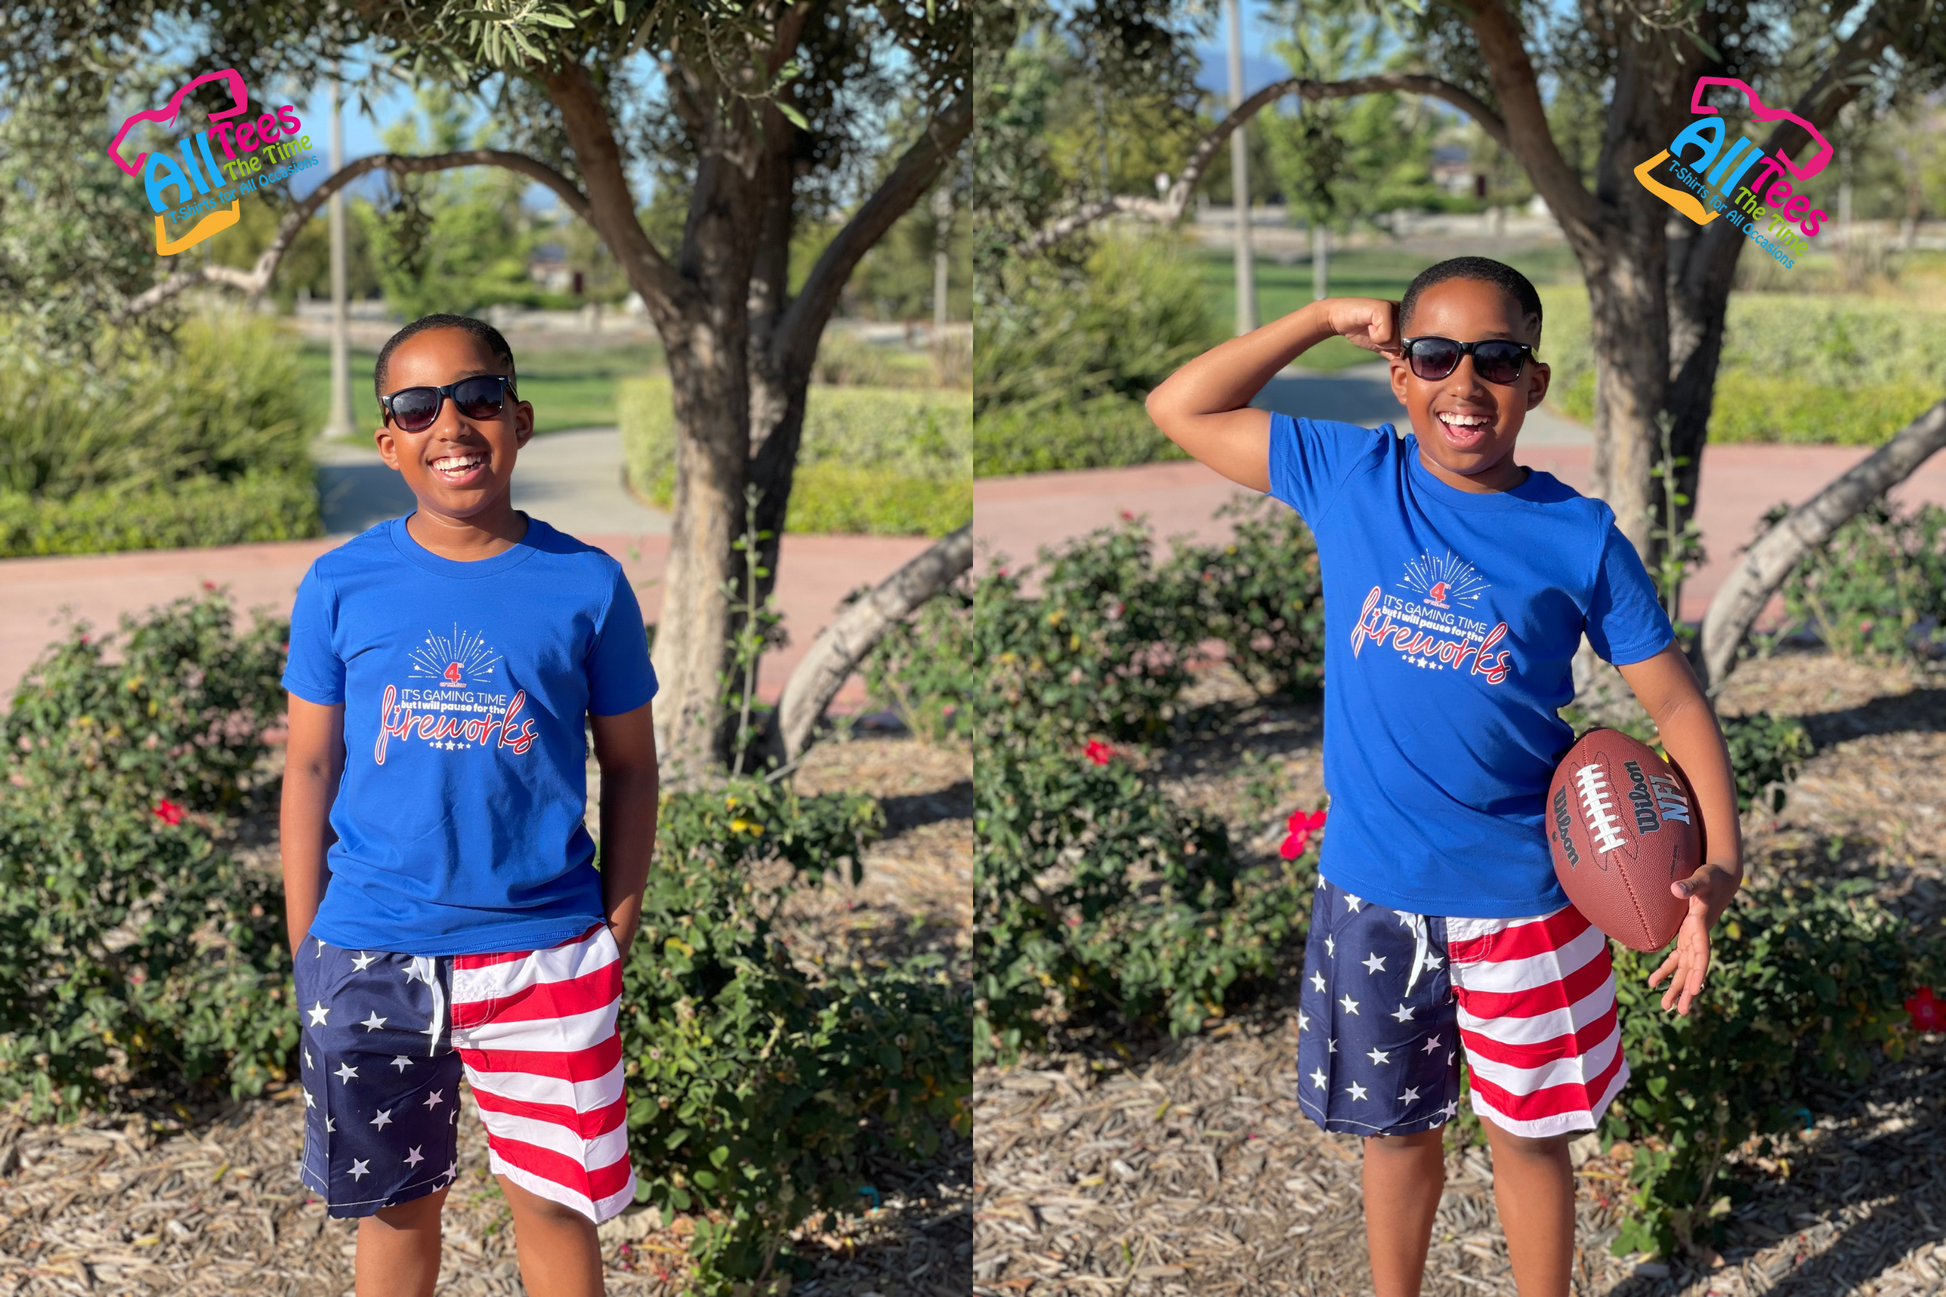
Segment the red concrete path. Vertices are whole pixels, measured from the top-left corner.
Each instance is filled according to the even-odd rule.
[[[48,642],[61,634],[63,608],[105,629],[115,626],[122,611],[135,612],[198,590],[205,580],[228,586],[240,609],[268,604],[287,617],[300,578],[316,557],[344,542],[343,536],[310,541],[264,543],[222,547],[0,561],[0,706]],[[845,596],[859,586],[877,583],[932,543],[928,539],[905,537],[785,536],[780,560],[777,603],[793,642],[765,659],[760,696],[774,702],[786,678]],[[617,557],[634,583],[648,621],[657,620],[669,542],[667,535],[588,535],[581,538]],[[854,676],[837,699],[838,708],[853,708],[863,701],[862,685]]]
[[[1123,510],[1147,516],[1159,537],[1188,532],[1207,542],[1227,534],[1227,527],[1211,520],[1216,508],[1235,496],[1250,494],[1199,464],[1178,462],[1130,468],[1042,474],[978,480],[974,489],[976,542],[985,547],[980,562],[1003,552],[1017,562],[1031,558],[1037,549],[1114,523]],[[1709,561],[1684,585],[1683,617],[1698,620],[1768,507],[1779,502],[1799,504],[1871,452],[1868,447],[1728,445],[1704,449],[1696,513]],[[1517,452],[1519,463],[1550,472],[1578,490],[1587,491],[1592,447],[1548,444]],[[1936,456],[1890,495],[1893,501],[1909,509],[1924,501],[1946,506],[1946,454]]]

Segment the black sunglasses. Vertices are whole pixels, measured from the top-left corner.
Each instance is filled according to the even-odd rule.
[[[1443,337],[1429,336],[1403,340],[1402,349],[1413,373],[1422,380],[1435,381],[1443,379],[1453,373],[1462,357],[1469,354],[1473,355],[1475,371],[1482,380],[1505,386],[1516,382],[1533,351],[1530,346],[1507,340],[1493,339],[1464,343]]]
[[[497,418],[504,412],[507,396],[516,395],[512,377],[495,374],[469,377],[448,385],[408,387],[379,398],[388,419],[405,432],[423,432],[436,421],[446,398],[450,396],[458,410],[469,419],[484,420]]]

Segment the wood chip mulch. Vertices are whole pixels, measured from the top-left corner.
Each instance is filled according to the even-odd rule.
[[[1323,1134],[1298,1112],[1289,987],[1278,985],[1255,1006],[1201,1036],[1174,1043],[1076,1038],[1013,1069],[982,1069],[976,1079],[974,1292],[984,1297],[1369,1292],[1356,1138]],[[1627,1148],[1602,1155],[1592,1138],[1575,1145],[1580,1250],[1573,1293],[1611,1297],[1805,1296],[1946,1294],[1946,1036],[1916,1036],[1901,1063],[1881,1062],[1873,1077],[1774,1161],[1739,1156],[1729,1171],[1753,1191],[1728,1220],[1722,1252],[1658,1262],[1609,1254],[1626,1204]],[[1939,925],[1946,904],[1946,671],[1866,668],[1808,650],[1745,663],[1717,702],[1725,714],[1764,710],[1801,717],[1819,747],[1778,816],[1753,811],[1744,824],[1750,879],[1864,877],[1913,924]],[[1264,706],[1212,678],[1188,697],[1190,737],[1155,762],[1170,791],[1226,815],[1248,855],[1274,852],[1284,813],[1323,801],[1317,705]],[[1430,1252],[1425,1292],[1473,1297],[1515,1293],[1492,1198],[1489,1153],[1449,1141],[1446,1189]]]
[[[0,1295],[334,1297],[351,1294],[356,1222],[332,1220],[296,1177],[302,1138],[302,1092],[295,1088],[238,1103],[98,1114],[66,1126],[26,1123],[18,1112],[0,1115]],[[795,952],[811,970],[840,958],[875,965],[934,950],[962,977],[970,949],[971,759],[892,735],[832,743],[814,750],[797,775],[803,791],[848,788],[884,798],[888,833],[868,854],[862,885],[836,882],[794,898],[782,924]],[[951,1139],[929,1165],[874,1167],[878,1207],[821,1232],[807,1227],[792,1242],[807,1271],[787,1287],[791,1297],[961,1297],[970,1286],[972,1146]],[[443,1213],[444,1263],[437,1293],[454,1297],[522,1293],[507,1204],[486,1168],[485,1139],[463,1085],[460,1174]],[[689,1222],[651,1231],[647,1213],[628,1212],[602,1227],[608,1292],[674,1297],[684,1279]],[[276,869],[275,819],[243,826],[240,843],[255,862]]]

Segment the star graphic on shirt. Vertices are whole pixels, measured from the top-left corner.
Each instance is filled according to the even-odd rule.
[[[421,1146],[416,1146],[411,1148],[405,1160],[408,1167],[415,1167],[420,1162],[425,1160],[420,1151]]]
[[[1374,953],[1369,953],[1366,961],[1362,961],[1369,973],[1376,974],[1385,971],[1386,958],[1378,956]]]
[[[443,1102],[442,1091],[434,1090],[429,1093],[424,1105],[430,1110]]]
[[[1403,1023],[1412,1019],[1415,1009],[1401,1003],[1397,1011],[1389,1015],[1399,1022]]]
[[[401,1074],[410,1064],[410,1059],[406,1056],[401,1055],[394,1058],[390,1065],[394,1066]]]
[[[1362,899],[1346,893],[1347,913],[1355,913],[1360,911],[1360,908],[1364,903]]]
[[[359,957],[352,961],[354,969],[358,971],[364,971],[377,958],[361,950]]]
[[[304,1089],[304,1095],[307,1109],[316,1107],[315,1098],[311,1091]]]
[[[356,1024],[364,1027],[369,1031],[377,1030],[383,1026],[387,1019],[376,1014],[375,1009],[370,1012],[368,1019]]]
[[[1324,1071],[1321,1068],[1314,1071],[1309,1078],[1318,1089],[1327,1088],[1328,1079]]]
[[[380,1110],[369,1124],[373,1125],[378,1129],[382,1130],[384,1126],[392,1122],[391,1110]]]
[[[1327,935],[1325,942],[1328,957],[1335,957],[1335,940],[1332,936]]]
[[[1297,1016],[1298,1029],[1300,1033],[1308,1028],[1309,1023],[1308,1016],[1300,1009]]]
[[[1346,1013],[1352,1015],[1358,1014],[1360,1005],[1347,994],[1341,997],[1340,1003]]]
[[[354,1160],[349,1173],[355,1180],[360,1180],[364,1175],[369,1174],[369,1160]]]
[[[1435,1052],[1439,1047],[1439,1042],[1436,1035],[1432,1035],[1428,1037],[1422,1051],[1429,1055]]]
[[[1389,1051],[1384,1051],[1374,1047],[1367,1055],[1375,1065],[1381,1065],[1389,1063]]]
[[[1408,1104],[1415,1103],[1419,1100],[1419,1090],[1415,1087],[1409,1088],[1398,1098],[1403,1102]]]
[[[347,1083],[358,1075],[358,1069],[345,1062],[335,1073],[343,1082]]]
[[[1314,971],[1312,979],[1312,983],[1315,989],[1321,992],[1327,988],[1321,971]]]
[[[1368,1092],[1364,1086],[1354,1082],[1346,1086],[1346,1091],[1357,1102],[1366,1099]]]
[[[307,1011],[310,1018],[310,1025],[315,1026],[325,1025],[329,1010],[319,1000],[312,1010]]]

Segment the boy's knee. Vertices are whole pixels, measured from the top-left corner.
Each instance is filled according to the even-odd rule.
[[[410,1201],[379,1208],[371,1217],[386,1228],[402,1231],[413,1231],[425,1229],[437,1222],[449,1189],[442,1189]]]
[[[1437,1148],[1442,1145],[1443,1133],[1441,1127],[1429,1130],[1399,1135],[1368,1136],[1362,1140],[1367,1155],[1392,1156],[1416,1155],[1424,1157],[1424,1150],[1430,1147]]]
[[[1580,1135],[1587,1132],[1577,1131],[1539,1137],[1519,1135],[1496,1126],[1483,1117],[1483,1123],[1490,1126],[1490,1140],[1496,1152],[1503,1152],[1519,1156],[1550,1159],[1565,1156],[1569,1144]]]

